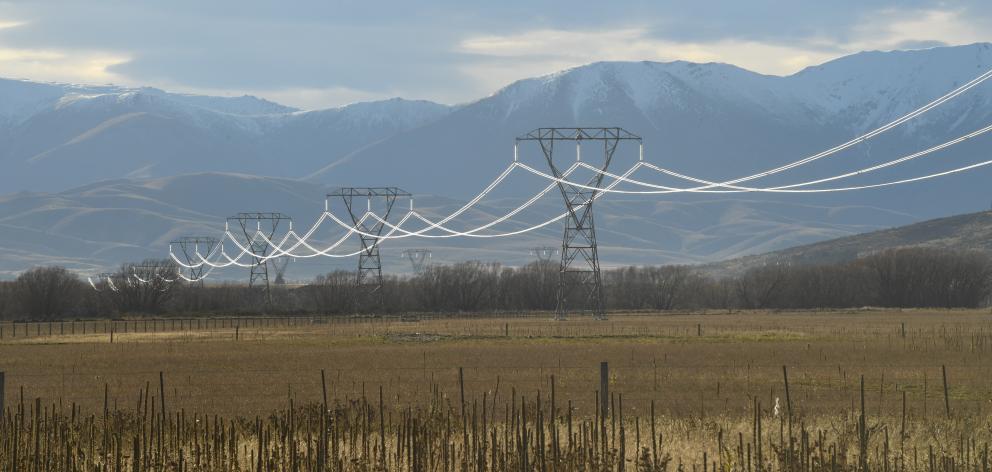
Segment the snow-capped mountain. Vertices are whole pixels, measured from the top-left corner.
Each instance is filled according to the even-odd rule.
[[[251,97],[225,98],[178,95],[157,90],[70,86],[0,80],[0,194],[0,270],[13,271],[46,261],[94,270],[128,260],[163,254],[170,238],[183,234],[205,233],[233,211],[283,211],[303,221],[319,213],[324,191],[331,186],[398,186],[417,194],[417,209],[442,215],[484,187],[512,161],[514,138],[538,127],[620,126],[643,137],[646,161],[704,179],[730,179],[791,162],[848,140],[919,107],[992,68],[992,44],[850,55],[785,77],[763,75],[725,64],[603,62],[516,82],[487,97],[458,107],[397,99],[305,112]],[[788,194],[672,195],[598,200],[597,217],[604,264],[705,262],[774,250],[935,217],[987,209],[991,166],[923,182],[847,193]],[[878,164],[952,139],[992,123],[992,79],[916,119],[853,148],[780,175],[749,182],[759,187],[818,178]],[[904,164],[821,187],[849,186],[904,179],[991,159],[992,133]],[[502,240],[426,240],[451,258],[526,262],[529,246],[553,244],[561,235],[554,224],[531,235]],[[548,182],[516,170],[463,225],[485,221],[540,190]],[[542,221],[562,210],[553,191],[516,223]],[[610,170],[621,172],[638,159],[637,147],[621,144]],[[534,143],[520,143],[520,160],[546,170],[543,154]],[[669,185],[687,184],[643,169],[632,177]],[[556,163],[574,163],[575,147],[558,148]],[[595,148],[583,147],[582,159],[596,164]]]
[[[443,116],[450,108],[430,102],[397,99],[351,105],[339,108],[304,112],[250,96],[228,98],[175,94],[149,88],[92,87],[0,80],[0,162],[7,171],[0,176],[0,185],[10,190],[59,190],[110,178],[166,176],[205,171],[241,172],[288,177],[304,175],[359,148]]]
[[[842,58],[784,77],[761,75],[727,64],[628,62],[597,63],[515,83],[479,101],[461,107],[441,119],[360,150],[315,178],[328,182],[355,179],[370,166],[390,170],[383,179],[400,182],[414,192],[434,189],[437,174],[460,177],[444,183],[447,194],[469,196],[511,162],[513,139],[536,127],[620,126],[644,138],[645,158],[656,164],[705,179],[727,179],[750,174],[799,159],[848,140],[919,107],[992,68],[992,45],[984,44],[911,51],[867,52]],[[754,182],[759,185],[790,183],[866,167],[947,141],[992,123],[992,79],[912,121],[849,150],[775,177]],[[847,195],[785,196],[787,200],[827,205],[866,202],[932,216],[983,208],[988,200],[987,172],[981,171],[909,186]],[[992,144],[992,136],[983,136],[919,160],[842,183],[856,185],[921,175],[981,161]],[[636,149],[619,149],[612,168],[623,171],[637,159]],[[521,148],[522,157],[543,166],[543,156],[536,146]],[[951,192],[946,199],[925,198],[927,192]],[[574,161],[574,151],[563,151],[562,162]],[[657,175],[638,173],[644,180],[665,181]]]

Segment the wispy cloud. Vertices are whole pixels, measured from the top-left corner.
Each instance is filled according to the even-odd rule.
[[[111,66],[128,61],[128,57],[120,54],[99,52],[66,51],[43,49],[0,48],[0,70],[6,71],[6,77],[45,81],[63,82],[104,83],[118,81],[122,78],[108,71]]]
[[[479,80],[486,81],[493,87],[521,78],[522,74],[536,75],[596,61],[635,61],[644,60],[661,61],[684,60],[695,62],[726,62],[767,74],[788,74],[807,66],[835,57],[836,53],[818,49],[753,41],[723,40],[704,42],[686,42],[662,39],[653,36],[646,26],[603,31],[587,31],[539,30],[504,36],[482,36],[467,38],[458,45],[459,51],[479,56],[477,61],[462,68],[463,72]]]
[[[23,22],[12,21],[4,20],[0,20],[0,30],[5,29],[21,26],[25,23]]]
[[[839,39],[820,34],[798,37],[789,42],[776,39],[748,40],[730,38],[688,41],[666,38],[654,28],[638,26],[586,31],[550,29],[539,29],[503,35],[480,35],[467,37],[458,44],[457,51],[474,56],[475,60],[460,67],[463,73],[494,88],[525,76],[550,73],[561,69],[598,61],[662,61],[683,60],[695,62],[725,62],[765,74],[786,75],[840,56],[865,50],[881,50],[924,47],[945,44],[963,44],[992,39],[961,10],[923,10],[883,9],[853,20],[850,32]]]
[[[883,9],[857,23],[852,30],[853,40],[843,45],[846,50],[889,49],[910,48],[914,45],[925,46],[939,44],[965,44],[992,40],[987,30],[970,17],[966,11],[961,9],[951,9],[947,10],[933,9],[919,10]]]

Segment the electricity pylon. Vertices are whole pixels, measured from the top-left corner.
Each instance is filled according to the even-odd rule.
[[[219,240],[214,237],[188,236],[179,238],[170,243],[170,252],[171,254],[173,244],[179,246],[186,265],[196,267],[186,267],[186,271],[191,284],[203,285],[203,273],[206,266],[200,258],[206,259],[218,244]]]
[[[327,198],[341,198],[359,234],[362,246],[362,250],[359,256],[359,261],[356,285],[370,294],[378,292],[382,286],[382,268],[378,244],[386,221],[397,199],[403,197],[412,197],[410,193],[396,187],[344,187],[327,194]],[[384,209],[382,215],[376,215],[381,219],[373,219],[373,223],[368,223],[369,216],[364,213],[356,213],[357,209],[354,204],[356,198],[367,198],[366,212],[371,214],[373,207],[373,199],[382,203]]]
[[[427,249],[410,249],[403,251],[402,255],[410,261],[415,274],[422,274],[426,268],[430,265],[430,261],[432,256],[431,250]]]
[[[536,247],[531,249],[531,255],[535,256],[538,260],[543,263],[550,262],[553,257],[559,253],[559,248],[551,246],[545,246],[541,247]]]
[[[279,285],[285,285],[285,273],[290,262],[290,258],[285,256],[271,259],[267,262],[271,264],[275,274],[274,284]]]
[[[242,212],[227,219],[228,223],[234,222],[240,226],[245,239],[246,247],[250,251],[251,261],[249,287],[259,285],[264,287],[264,295],[267,306],[271,304],[271,294],[268,273],[268,265],[265,258],[270,248],[270,244],[281,223],[285,221],[289,223],[291,229],[292,221],[290,217],[278,212]],[[260,237],[264,235],[265,239]]]
[[[538,142],[554,177],[558,179],[557,184],[565,203],[567,212],[561,250],[555,320],[565,320],[570,310],[577,304],[571,295],[575,291],[595,319],[606,319],[605,306],[592,207],[598,191],[586,187],[599,188],[619,143],[626,140],[641,142],[641,138],[619,127],[609,128],[538,128],[516,139],[518,146],[521,141],[534,141]],[[584,187],[564,182],[564,178],[554,160],[555,146],[559,142],[575,142],[576,161],[581,161],[582,142],[602,143],[602,159],[598,172],[588,180]]]

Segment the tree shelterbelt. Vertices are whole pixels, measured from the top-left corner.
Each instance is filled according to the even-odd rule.
[[[16,281],[0,283],[0,312],[4,319],[46,320],[115,315],[195,315],[272,313],[328,315],[428,313],[477,313],[553,311],[559,274],[557,262],[539,261],[517,268],[476,261],[429,266],[416,276],[386,275],[382,289],[371,295],[355,285],[355,273],[346,271],[329,272],[302,286],[273,286],[273,302],[268,307],[260,290],[236,283],[199,286],[169,279],[176,270],[159,261],[146,261],[140,264],[124,264],[117,273],[104,276],[110,280],[92,287],[61,267],[44,267],[25,272]],[[736,276],[708,277],[692,266],[627,267],[603,271],[607,309],[655,311],[710,309],[789,309],[867,307],[908,307],[971,308],[988,305],[992,291],[992,259],[984,253],[917,248],[882,251],[847,263],[827,265],[793,265],[783,262],[754,267]]]

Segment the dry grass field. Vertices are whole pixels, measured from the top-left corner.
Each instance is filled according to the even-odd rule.
[[[126,429],[148,419],[148,401],[164,397],[175,447],[161,453],[178,467],[184,423],[217,415],[245,428],[243,436],[231,430],[242,450],[237,462],[247,470],[257,470],[259,443],[256,418],[273,418],[272,427],[285,429],[288,416],[308,425],[307,458],[298,447],[300,464],[270,470],[320,470],[334,463],[333,455],[358,454],[344,469],[445,470],[468,463],[475,469],[592,470],[615,469],[660,470],[662,452],[672,455],[671,469],[797,470],[858,469],[863,456],[868,468],[926,470],[946,464],[989,472],[987,446],[992,433],[992,315],[988,311],[865,311],[778,313],[614,314],[607,322],[584,319],[556,322],[542,317],[410,320],[360,319],[330,321],[306,318],[283,324],[244,319],[222,321],[220,325],[167,321],[147,329],[140,321],[97,322],[87,328],[57,326],[6,326],[0,345],[0,371],[5,371],[7,419],[32,413],[36,404],[46,415],[99,416],[128,411],[131,419],[100,423]],[[306,413],[307,405],[322,405],[326,385],[328,409],[366,419],[348,422],[365,441],[339,439],[342,449],[322,450],[313,430],[328,431],[323,414]],[[609,362],[610,416],[597,416],[601,361]],[[446,416],[448,425],[419,437],[405,421],[421,420],[420,429]],[[409,457],[401,456],[400,440],[422,442]],[[11,458],[13,446],[0,444],[0,465]],[[508,451],[513,443],[514,458],[495,456],[496,443]],[[123,435],[124,462],[132,455],[131,437]],[[653,459],[642,463],[638,458],[641,447],[650,447]],[[569,438],[569,463],[559,435]],[[380,433],[391,453],[378,450]],[[472,439],[462,443],[463,428],[472,431]]]

